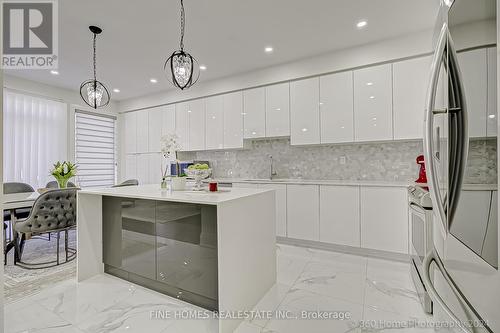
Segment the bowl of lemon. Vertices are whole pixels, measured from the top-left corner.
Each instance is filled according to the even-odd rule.
[[[184,169],[184,171],[188,177],[192,178],[195,180],[195,184],[193,188],[193,190],[195,190],[199,191],[203,190],[202,185],[202,181],[210,176],[212,171],[208,165],[206,164],[202,164],[198,163],[196,164],[190,165],[188,168]]]

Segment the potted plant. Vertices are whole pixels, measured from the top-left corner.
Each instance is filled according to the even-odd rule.
[[[70,178],[76,176],[77,169],[77,165],[69,161],[65,161],[61,162],[59,161],[53,165],[53,169],[49,172],[56,180],[60,188],[66,188],[68,182]]]
[[[176,176],[171,178],[171,190],[184,190],[186,186],[186,179],[185,175],[181,171],[179,165],[178,155],[178,151],[181,150],[181,146],[179,142],[179,137],[175,134],[169,134],[161,137],[160,143],[161,145],[161,151],[163,155],[167,162],[173,157],[175,158],[176,172]],[[165,170],[162,169],[162,188],[166,188],[166,183],[168,168],[166,165]]]

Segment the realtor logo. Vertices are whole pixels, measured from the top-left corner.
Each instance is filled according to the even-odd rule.
[[[2,3],[3,15],[2,19],[3,23],[3,45],[2,68],[7,69],[53,69],[57,68],[57,53],[58,49],[57,22],[57,4],[55,0],[36,1],[9,1],[7,0]]]

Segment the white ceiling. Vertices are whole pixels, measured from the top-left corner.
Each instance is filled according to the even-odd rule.
[[[221,0],[185,0],[187,23],[185,49],[208,67],[199,79],[204,81],[249,71],[353,46],[391,38],[434,27],[439,1],[435,0]],[[143,0],[139,1],[109,0],[59,0],[59,76],[52,75],[46,70],[9,70],[9,74],[77,91],[81,82],[91,76],[91,36],[88,25],[98,25],[104,29],[98,41],[98,79],[105,83],[110,89],[119,88],[122,92],[111,94],[113,99],[118,100],[139,96],[172,88],[163,70],[163,62],[179,45],[179,0]],[[361,19],[368,20],[366,29],[358,30],[355,25]],[[266,54],[263,48],[271,44],[274,48],[273,54]],[[148,81],[153,77],[160,81],[154,85]]]

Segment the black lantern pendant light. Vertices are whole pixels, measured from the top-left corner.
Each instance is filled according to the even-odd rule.
[[[82,83],[80,87],[80,94],[84,102],[91,107],[95,109],[108,105],[110,100],[110,95],[106,87],[102,83],[97,80],[96,67],[96,39],[97,35],[101,33],[102,29],[96,26],[89,26],[89,30],[93,33],[93,79],[90,79]]]
[[[181,26],[180,49],[173,52],[171,56],[165,61],[164,68],[171,77],[172,84],[182,90],[190,87],[196,83],[200,74],[198,64],[195,58],[190,54],[184,51],[184,42],[185,20],[185,12],[183,2],[183,0],[180,0],[181,6]]]

